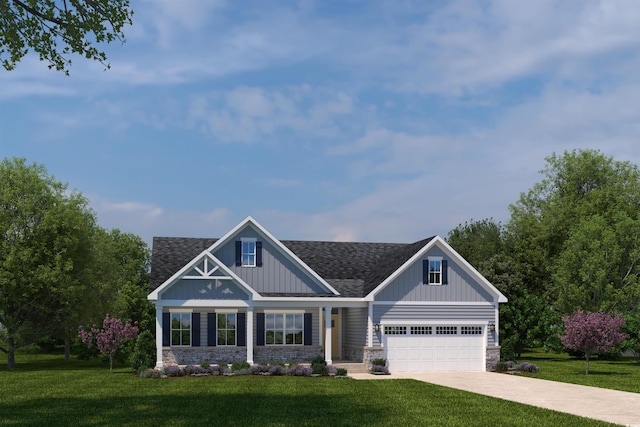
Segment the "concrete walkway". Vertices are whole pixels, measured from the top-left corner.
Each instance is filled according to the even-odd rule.
[[[351,374],[354,379],[412,379],[507,400],[618,424],[640,427],[640,394],[557,382],[513,375],[483,372],[465,372],[463,373],[397,373],[386,376],[377,376],[369,374]]]

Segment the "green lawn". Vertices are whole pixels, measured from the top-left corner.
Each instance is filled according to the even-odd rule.
[[[12,372],[6,369],[6,358],[0,357],[0,425],[109,425],[190,426],[194,425],[329,426],[347,425],[398,426],[428,425],[447,426],[538,426],[542,425],[583,426],[599,426],[608,424],[542,409],[410,380],[359,381],[328,378],[279,377],[223,377],[155,379],[138,379],[126,368],[118,368],[110,375],[107,366],[99,362],[62,361],[60,355],[50,356],[20,354],[17,359],[18,368]]]
[[[519,361],[525,361],[533,363],[540,367],[541,371],[532,377],[543,379],[591,386],[640,393],[640,366],[637,362],[637,358],[626,357],[619,360],[600,360],[596,358],[590,360],[589,375],[585,374],[586,360],[571,358],[566,354],[545,353],[541,351],[531,351],[523,354]]]

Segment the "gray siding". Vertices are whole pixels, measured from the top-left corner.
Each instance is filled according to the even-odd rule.
[[[286,257],[265,237],[251,227],[247,227],[226,244],[215,252],[214,256],[220,260],[252,288],[259,292],[288,293],[330,293],[317,280],[313,278]],[[243,237],[251,237],[256,238],[263,243],[263,267],[236,267],[235,262],[235,242]]]
[[[366,308],[346,308],[342,309],[343,338],[342,343],[348,345],[366,346],[367,322],[368,309]]]
[[[493,302],[493,297],[476,280],[469,275],[451,259],[446,256],[437,246],[428,252],[423,258],[418,260],[387,286],[375,297],[375,301],[431,301],[446,302],[450,301],[469,302]],[[448,261],[448,285],[423,285],[423,275],[422,262],[429,256],[441,256]]]
[[[449,321],[460,322],[460,324],[471,321],[476,321],[481,323],[488,322],[496,322],[495,314],[495,307],[488,305],[440,305],[436,306],[424,305],[381,305],[375,304],[373,310],[373,323],[384,323],[387,321],[399,321],[406,322],[407,325],[411,325],[413,321],[428,322]],[[381,333],[373,333],[373,346],[380,346]],[[488,334],[488,345],[495,345],[495,338],[493,334]]]
[[[230,280],[220,280],[216,279],[212,280],[194,279],[181,279],[164,291],[161,295],[161,299],[166,300],[209,299],[228,300],[248,300],[249,296],[248,291],[235,284]]]

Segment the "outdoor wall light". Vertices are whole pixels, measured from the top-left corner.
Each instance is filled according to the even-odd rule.
[[[374,325],[374,330],[375,332],[379,332],[381,329],[381,325],[379,324],[374,324],[373,327]]]
[[[494,332],[495,330],[495,325],[494,323],[490,323],[489,325],[488,323],[488,331],[490,332]]]

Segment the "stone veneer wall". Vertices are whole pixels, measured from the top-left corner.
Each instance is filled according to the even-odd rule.
[[[343,345],[343,357],[347,360],[364,363],[368,366],[371,360],[378,358],[384,358],[384,349],[381,347],[367,347],[351,345]]]
[[[163,365],[182,365],[199,364],[205,362],[213,363],[224,362],[230,363],[241,361],[246,361],[247,352],[246,347],[213,347],[167,347],[163,348]],[[257,362],[277,360],[284,361],[310,362],[315,356],[324,354],[323,346],[254,346],[254,361]]]
[[[500,360],[500,346],[487,346],[486,351],[486,370],[489,371],[493,370],[495,366]]]
[[[292,361],[306,363],[310,362],[315,357],[319,355],[324,357],[324,350],[322,346],[315,346],[254,346],[254,361],[258,362],[279,361],[287,362]]]

